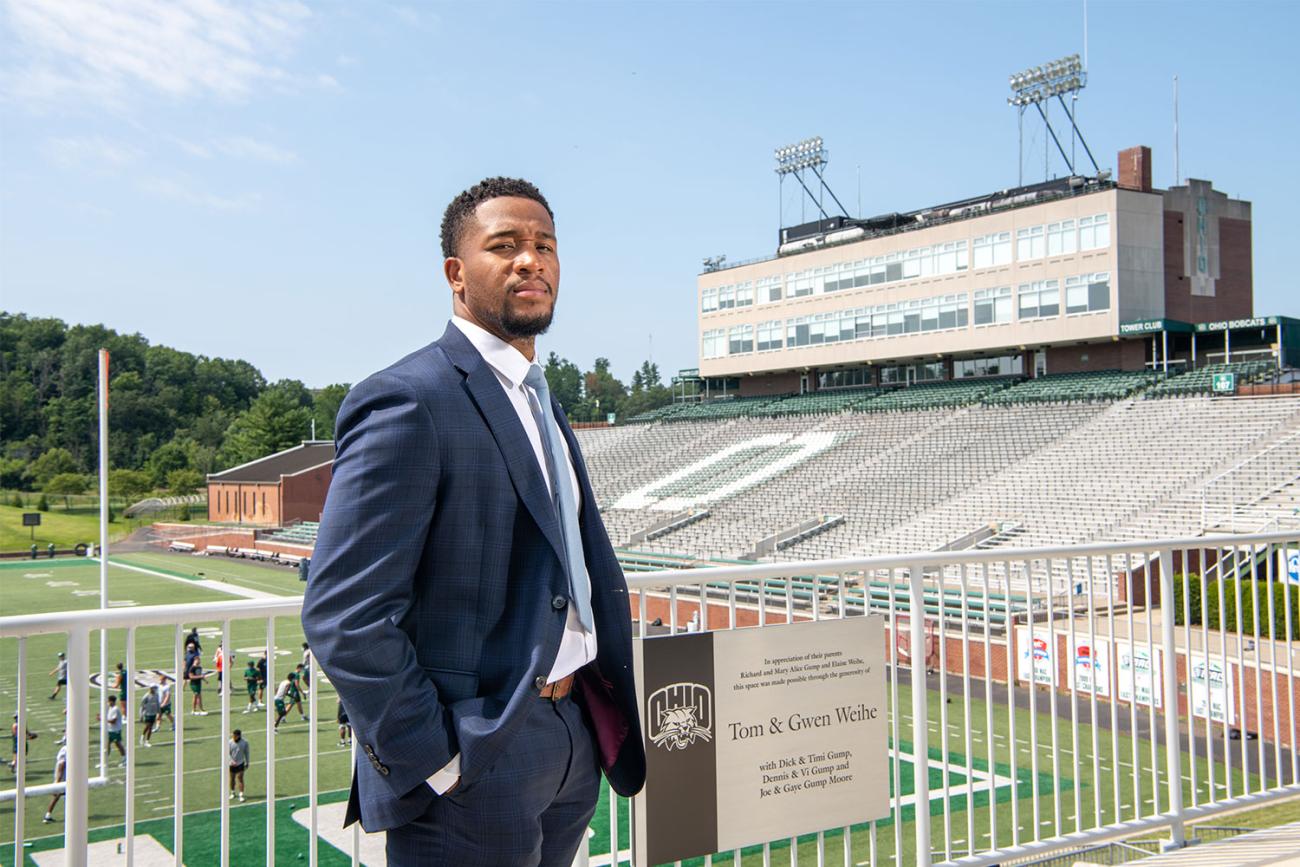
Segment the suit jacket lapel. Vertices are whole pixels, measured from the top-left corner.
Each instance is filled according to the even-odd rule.
[[[450,360],[465,376],[466,391],[481,413],[499,448],[516,491],[554,550],[561,563],[566,562],[558,521],[549,491],[537,463],[532,447],[513,407],[504,393],[499,380],[474,347],[455,326],[449,325],[439,344]]]

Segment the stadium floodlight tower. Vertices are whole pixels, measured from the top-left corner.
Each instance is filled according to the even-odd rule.
[[[1020,122],[1021,182],[1023,186],[1023,116],[1030,104],[1037,109],[1051,137],[1072,175],[1076,174],[1074,161],[1065,152],[1043,108],[1043,103],[1055,97],[1065,112],[1073,131],[1082,145],[1097,174],[1100,170],[1077,125],[1074,116],[1064,98],[1068,94],[1075,98],[1086,85],[1088,77],[1077,53],[1040,66],[1036,66],[1011,75],[1008,81],[1014,96],[1008,97],[1008,104],[1017,107]]]
[[[817,206],[821,219],[830,219],[823,205],[822,192],[829,193],[846,218],[848,213],[825,181],[822,171],[827,164],[829,154],[820,135],[793,144],[775,149],[776,171],[780,179],[779,184],[783,195],[783,184],[786,176],[794,176],[808,197]],[[819,188],[817,195],[812,192],[804,180],[804,171],[810,171],[818,178]],[[784,221],[782,197],[781,221]]]

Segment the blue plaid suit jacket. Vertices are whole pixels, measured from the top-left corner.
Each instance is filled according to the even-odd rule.
[[[537,701],[538,678],[547,676],[557,654],[567,611],[552,604],[568,596],[561,535],[546,485],[525,432],[492,370],[459,330],[450,324],[442,338],[360,383],[346,396],[336,423],[337,454],[304,600],[302,622],[313,652],[343,701],[360,748],[347,815],[371,832],[404,825],[422,813],[434,795],[425,780],[460,753],[462,787],[469,789],[520,731],[525,703]],[[604,528],[577,443],[557,403],[555,412],[569,446],[582,493],[581,529],[592,592],[599,656],[585,673],[604,686],[607,716],[621,717],[623,736],[601,762],[613,787],[625,796],[641,789],[646,764],[636,708],[627,585]]]

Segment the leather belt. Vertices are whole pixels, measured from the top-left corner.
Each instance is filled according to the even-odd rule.
[[[558,680],[547,684],[540,690],[539,695],[542,699],[546,699],[556,703],[569,695],[572,690],[575,679],[575,674],[570,674]]]

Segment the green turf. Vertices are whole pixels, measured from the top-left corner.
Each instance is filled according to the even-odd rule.
[[[42,553],[51,541],[61,550],[69,549],[80,543],[98,542],[99,536],[99,518],[97,514],[76,511],[69,513],[54,504],[57,498],[51,497],[51,511],[41,512],[41,526],[34,528],[35,542]],[[32,543],[33,528],[22,526],[22,514],[36,511],[35,498],[31,496],[29,505],[23,508],[0,504],[0,552],[28,552]],[[149,521],[133,521],[120,518],[109,525],[109,543],[124,537]]]
[[[305,585],[299,578],[298,569],[280,565],[273,565],[223,556],[201,557],[157,551],[113,555],[110,550],[110,560],[141,567],[179,577],[202,578],[278,595],[301,595]]]
[[[1014,770],[1006,704],[995,706],[993,730],[987,731],[981,683],[974,683],[968,724],[960,694],[952,698],[945,741],[940,732],[940,695],[929,693],[929,756],[939,758],[947,747],[952,770],[948,807],[953,855],[965,854],[972,832],[975,850],[988,849],[994,828],[998,845],[1012,843],[1012,805],[1016,805],[1020,841],[1074,831],[1076,795],[1083,827],[1131,818],[1139,805],[1143,815],[1152,812],[1152,757],[1148,741],[1137,744],[1138,777],[1134,782],[1132,741],[1121,735],[1116,752],[1109,731],[1098,729],[1100,775],[1092,774],[1092,728],[1081,724],[1076,768],[1068,719],[1057,720],[1060,787],[1053,784],[1050,715],[1038,713],[1038,775],[1031,769],[1030,713],[1022,701],[1017,707]],[[200,578],[287,595],[302,591],[294,571],[240,561],[149,553],[124,555],[120,561],[166,573],[167,578],[110,566],[110,602],[143,605],[233,598],[195,583]],[[185,716],[186,864],[216,864],[214,824],[221,784],[217,769],[224,763],[215,684],[205,689],[209,717]],[[99,602],[92,592],[98,588],[98,563],[72,559],[0,564],[0,614],[94,608]],[[48,700],[56,651],[63,646],[63,636],[36,636],[27,641],[30,726],[41,735],[31,746],[29,779],[34,785],[48,781],[61,724],[60,703]],[[293,715],[277,738],[278,857],[289,861],[305,849],[306,833],[287,817],[307,789],[307,724]],[[137,749],[137,828],[170,846],[171,823],[151,819],[150,813],[171,817],[174,735],[163,727],[152,750]],[[233,811],[236,823],[250,823],[232,863],[261,862],[266,742],[264,713],[242,715],[243,693],[232,697],[232,726],[243,727],[253,749],[253,766],[247,776],[249,803]],[[327,684],[318,685],[319,788],[324,802],[340,796],[349,781],[348,751],[335,748],[335,696]],[[112,766],[109,785],[90,792],[90,823],[99,837],[121,836],[124,771]],[[912,863],[914,851],[914,809],[905,807],[896,826],[887,819],[876,824],[876,863]],[[136,640],[141,681],[153,678],[152,669],[172,669],[176,635],[171,627],[138,629]],[[898,688],[901,792],[909,795],[915,784],[911,762],[911,692],[905,684]],[[302,634],[295,617],[275,619],[278,669],[300,659]],[[944,852],[945,804],[940,771],[930,768],[932,849]],[[45,836],[60,827],[41,824],[46,798],[28,801],[25,837],[41,840],[36,847],[59,847],[60,840]],[[240,658],[265,644],[265,622],[249,621],[234,624],[231,643]],[[14,703],[17,641],[0,641],[0,701]],[[594,821],[593,854],[609,851],[609,807],[604,794]],[[0,804],[0,864],[11,864],[13,804]],[[864,825],[850,831],[851,855],[855,863],[870,859],[870,832]],[[109,633],[109,662],[124,658],[125,631]],[[844,844],[841,831],[831,829],[821,842],[837,861]],[[815,861],[817,834],[799,840],[800,858]],[[619,803],[619,848],[628,847],[627,805]],[[1208,797],[1206,761],[1198,758],[1198,798]],[[746,865],[763,863],[762,848],[746,850],[740,859]],[[204,632],[204,659],[209,667],[217,636]],[[322,864],[347,862],[321,842]],[[1155,756],[1163,804],[1165,755],[1158,750]],[[966,766],[977,779],[969,813]],[[978,778],[991,770],[1004,779],[992,788]],[[91,639],[92,672],[98,670],[99,640]],[[98,730],[91,731],[92,757],[98,750]],[[995,749],[991,767],[986,749],[991,735]],[[1240,793],[1244,780],[1236,772],[1233,791]],[[218,629],[221,624],[198,622],[200,629]],[[776,850],[788,849],[789,841],[772,844]],[[1190,758],[1183,757],[1184,774],[1190,773]],[[884,772],[893,789],[892,767]]]

